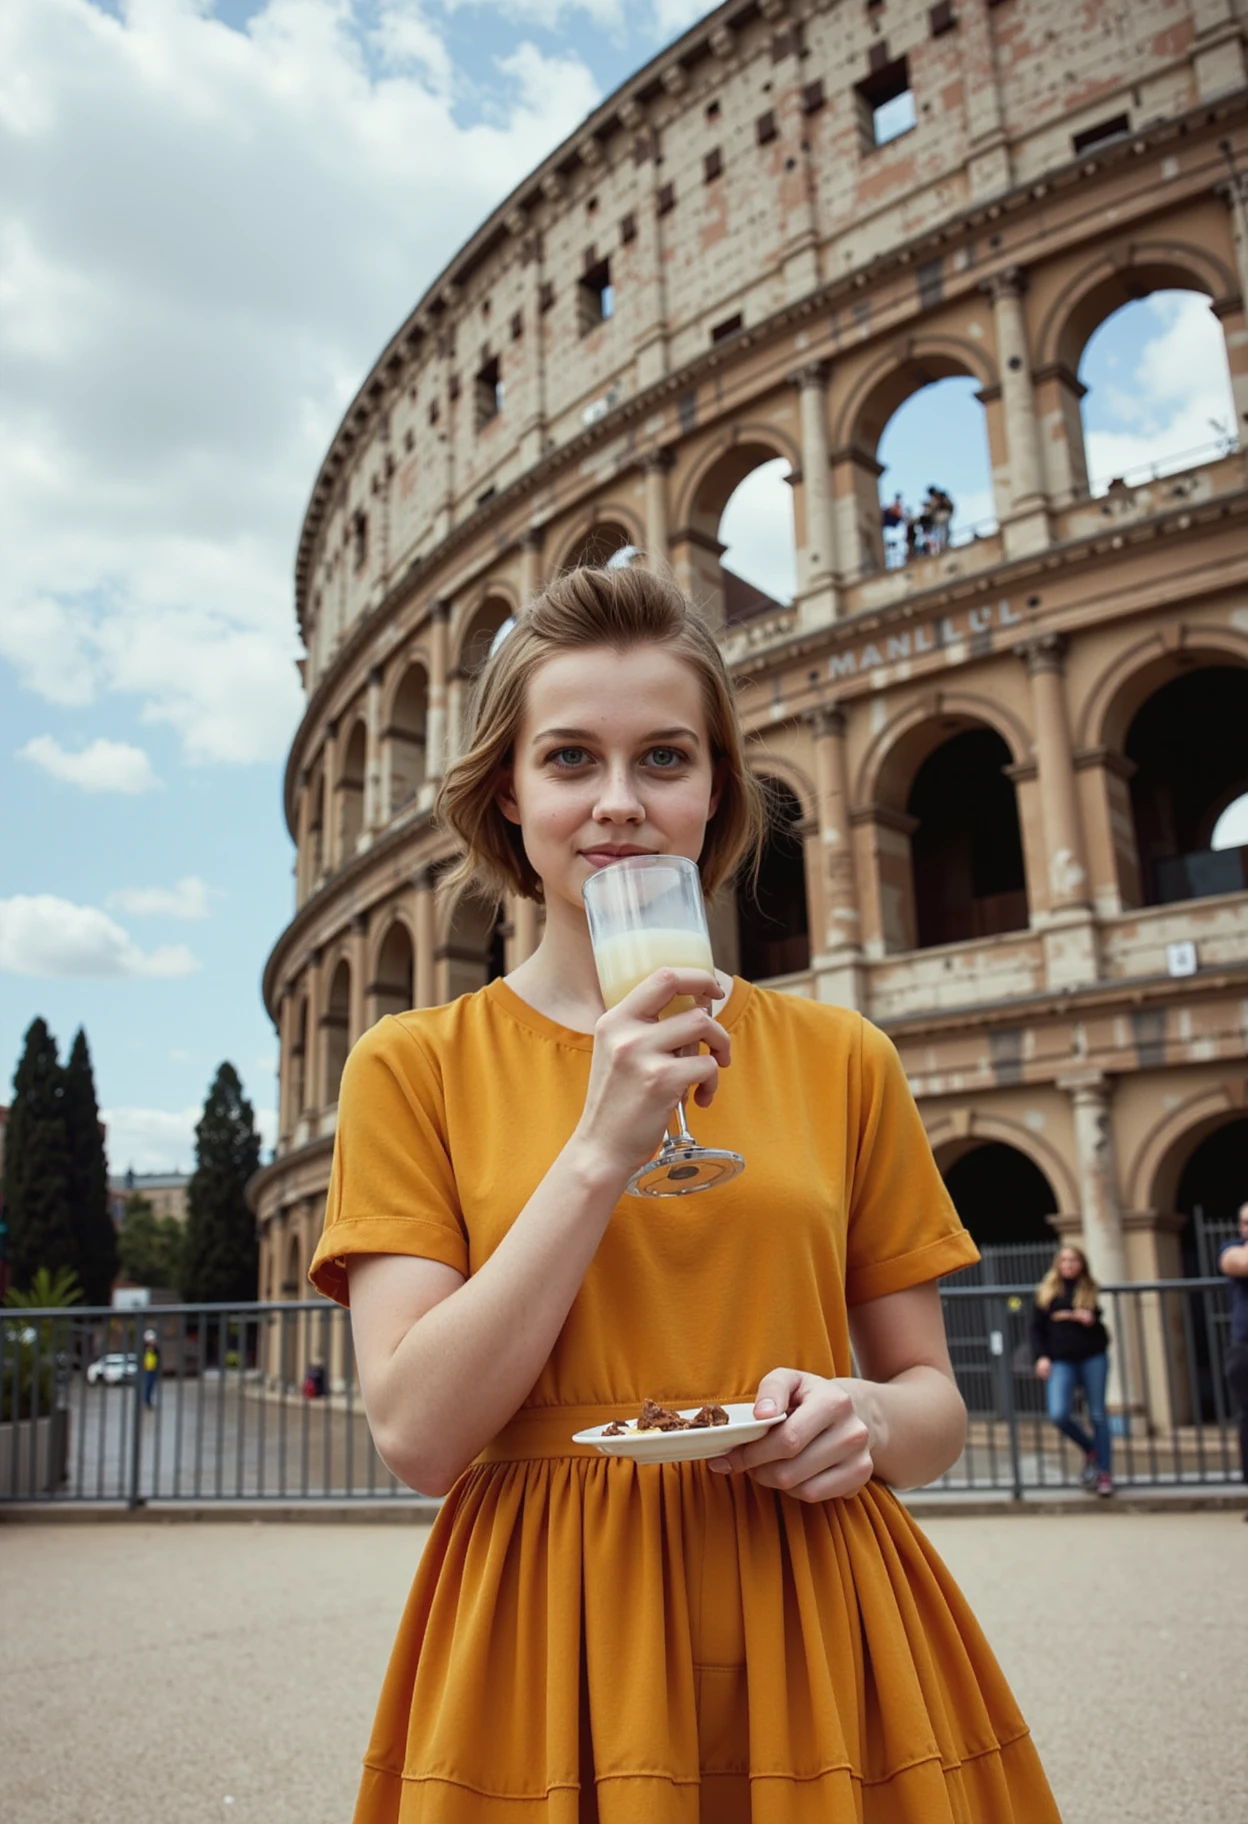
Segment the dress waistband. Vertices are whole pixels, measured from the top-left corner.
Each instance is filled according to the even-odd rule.
[[[493,1440],[479,1454],[475,1463],[488,1464],[556,1458],[598,1458],[601,1454],[592,1446],[572,1443],[573,1434],[615,1420],[634,1420],[640,1412],[641,1401],[627,1403],[521,1409]],[[694,1398],[671,1402],[682,1408],[704,1403]],[[732,1397],[749,1400],[752,1394]]]

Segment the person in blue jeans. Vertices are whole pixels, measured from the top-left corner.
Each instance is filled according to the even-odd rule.
[[[1113,1494],[1110,1430],[1105,1408],[1109,1338],[1102,1319],[1098,1288],[1089,1271],[1085,1256],[1074,1245],[1064,1244],[1037,1289],[1031,1325],[1031,1345],[1037,1376],[1046,1383],[1047,1415],[1053,1424],[1080,1449],[1085,1457],[1080,1480],[1102,1497]],[[1075,1390],[1081,1386],[1092,1432],[1086,1431],[1072,1416]]]

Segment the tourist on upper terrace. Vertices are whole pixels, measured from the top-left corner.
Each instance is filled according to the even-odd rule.
[[[1063,1245],[1037,1289],[1031,1324],[1031,1343],[1037,1376],[1046,1383],[1047,1417],[1083,1452],[1082,1484],[1103,1497],[1113,1493],[1110,1429],[1106,1413],[1109,1338],[1102,1319],[1098,1288],[1078,1247]],[[1071,1416],[1077,1387],[1082,1389],[1091,1430],[1090,1434]]]
[[[1218,1267],[1230,1279],[1231,1322],[1229,1343],[1225,1359],[1226,1377],[1237,1409],[1241,1470],[1244,1480],[1248,1483],[1248,1202],[1238,1210],[1239,1240],[1227,1242],[1219,1251]]]
[[[894,1491],[939,1477],[962,1452],[967,1421],[946,1348],[937,1279],[978,1257],[941,1180],[894,1046],[858,1014],[681,962],[651,970],[606,1012],[581,890],[627,856],[684,858],[710,897],[759,856],[765,817],[724,661],[711,632],[672,583],[639,567],[565,572],[536,597],[487,661],[472,704],[465,749],[443,780],[439,812],[462,849],[448,889],[524,895],[545,905],[540,946],[505,977],[448,1005],[385,1018],[356,1044],[342,1081],[325,1229],[310,1271],[318,1290],[347,1302],[368,1417],[382,1457],[409,1486],[447,1497],[421,1558],[368,1747],[355,1824],[591,1824],[1057,1824],[1057,1812],[1023,1719],[962,1595]],[[745,1172],[696,1196],[627,1196],[686,1093],[699,1142],[745,1156]],[[657,1437],[677,1460],[606,1456],[573,1435],[609,1423],[623,1440],[649,1397],[668,1410]],[[693,1461],[680,1415],[739,1402],[754,1438]]]

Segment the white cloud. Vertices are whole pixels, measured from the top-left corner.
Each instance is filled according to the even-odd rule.
[[[113,793],[137,795],[155,788],[159,783],[145,751],[126,743],[98,739],[77,753],[66,751],[54,737],[44,735],[34,737],[18,750],[18,757],[28,759],[53,777],[92,793]]]
[[[1223,331],[1203,295],[1190,292],[1152,294],[1143,304],[1157,321],[1157,333],[1146,342],[1126,383],[1106,389],[1101,405],[1122,425],[1121,429],[1090,428],[1084,437],[1089,471],[1095,492],[1102,492],[1112,477],[1124,476],[1133,486],[1146,479],[1151,467],[1168,474],[1189,464],[1195,451],[1206,451],[1227,431],[1234,431],[1236,420]]]
[[[185,876],[172,888],[122,888],[109,894],[107,903],[135,916],[160,916],[188,920],[207,919],[210,915],[210,898],[213,892],[203,880],[195,876]]]
[[[136,1173],[168,1171],[193,1172],[195,1164],[195,1129],[203,1113],[201,1105],[173,1111],[139,1107],[111,1107],[100,1110],[106,1129],[106,1151],[111,1175],[119,1176],[132,1168]],[[272,1109],[258,1108],[254,1110],[256,1127],[261,1137],[264,1159],[268,1158],[276,1137],[276,1114]]]
[[[583,15],[590,24],[600,28],[618,31],[625,24],[625,0],[442,0],[443,9],[450,14],[465,9],[489,10],[502,18],[553,32],[562,28],[576,15]],[[656,0],[657,7],[662,8],[665,0]]]
[[[1248,846],[1248,793],[1232,802],[1220,815],[1213,832],[1210,846],[1216,850]]]
[[[683,32],[713,9],[704,0],[653,0],[656,30],[666,39]]]
[[[198,970],[200,963],[184,945],[164,946],[145,954],[121,927],[99,909],[75,904],[48,894],[0,899],[0,971],[32,977],[86,978],[181,977]]]
[[[547,58],[528,45],[503,58],[489,117],[462,123],[454,73],[433,13],[413,0],[265,0],[242,31],[228,28],[199,0],[134,0],[118,19],[87,0],[8,0],[0,15],[0,159],[7,173],[0,222],[0,543],[0,651],[34,693],[80,707],[111,693],[137,699],[141,719],[174,727],[192,761],[269,761],[281,757],[301,709],[290,566],[310,486],[336,423],[376,354],[471,227],[576,124],[599,97],[592,75],[574,55]]]
[[[791,603],[797,586],[793,491],[787,479],[790,464],[781,458],[765,463],[742,481],[729,499],[720,524],[719,537],[726,547],[722,561],[729,569],[780,602]]]

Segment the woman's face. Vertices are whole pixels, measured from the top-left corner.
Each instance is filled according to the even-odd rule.
[[[1083,1272],[1083,1264],[1082,1259],[1078,1251],[1072,1248],[1065,1248],[1060,1251],[1058,1261],[1058,1269],[1061,1276],[1068,1280],[1077,1280]]]
[[[527,855],[544,888],[548,911],[560,899],[582,911],[581,887],[589,874],[623,855],[641,853],[675,854],[696,861],[719,796],[709,744],[699,678],[690,666],[660,645],[642,645],[620,652],[608,647],[590,647],[556,655],[543,662],[530,680],[511,773],[498,797],[501,810],[521,828]]]

